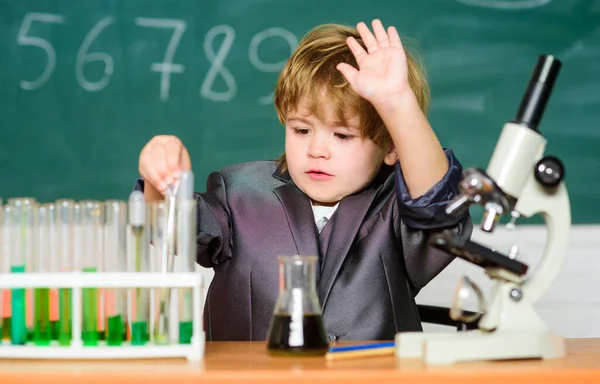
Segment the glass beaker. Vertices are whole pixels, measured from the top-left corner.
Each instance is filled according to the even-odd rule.
[[[270,326],[268,343],[267,347],[271,355],[293,355],[297,356],[324,355],[327,351],[329,346],[323,323],[320,304],[316,291],[316,269],[318,265],[318,258],[314,256],[279,256],[280,289]]]

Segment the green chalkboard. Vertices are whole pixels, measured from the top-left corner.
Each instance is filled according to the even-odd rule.
[[[548,152],[562,158],[567,165],[567,184],[571,194],[574,223],[600,223],[600,211],[596,202],[600,192],[600,125],[600,2],[592,0],[150,0],[0,0],[0,195],[4,198],[27,195],[46,201],[62,198],[126,198],[137,176],[137,157],[142,147],[154,134],[178,134],[191,152],[200,192],[209,172],[239,161],[274,158],[283,150],[283,128],[278,124],[270,97],[279,70],[300,37],[316,24],[335,22],[350,24],[379,17],[387,24],[396,25],[409,44],[422,51],[429,73],[433,93],[429,117],[444,146],[453,148],[464,165],[485,168],[504,122],[513,118],[539,53],[553,54],[563,61],[563,67],[540,128],[548,140]]]

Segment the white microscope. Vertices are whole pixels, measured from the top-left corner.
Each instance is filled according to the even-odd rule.
[[[415,332],[397,333],[395,340],[397,358],[420,358],[427,364],[451,364],[462,361],[541,358],[545,359],[560,358],[566,355],[564,339],[550,329],[535,311],[533,305],[545,292],[556,278],[566,257],[571,220],[569,197],[563,181],[565,169],[557,158],[544,155],[546,141],[537,128],[561,66],[561,61],[549,56],[540,56],[515,120],[505,124],[486,171],[471,168],[465,171],[459,185],[460,193],[446,208],[448,215],[463,212],[472,204],[482,204],[485,211],[482,222],[482,231],[492,232],[500,216],[508,213],[514,218],[542,213],[547,227],[547,241],[539,266],[529,274],[527,265],[470,240],[465,240],[448,231],[432,237],[432,245],[449,251],[457,256],[484,268],[486,273],[495,283],[476,330],[450,333],[429,333]],[[455,298],[455,305],[449,313],[456,320],[466,320],[461,315],[460,296],[467,288],[459,284]],[[482,293],[475,289],[480,299]],[[468,279],[461,282],[468,285]]]

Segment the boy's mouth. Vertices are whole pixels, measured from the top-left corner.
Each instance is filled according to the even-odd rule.
[[[306,172],[306,174],[311,178],[317,180],[325,180],[330,178],[334,176],[318,169],[312,169]]]

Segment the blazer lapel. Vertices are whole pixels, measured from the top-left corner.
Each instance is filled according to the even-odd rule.
[[[327,250],[321,270],[320,283],[318,287],[318,295],[322,308],[324,308],[335,280],[352,244],[357,234],[371,204],[376,195],[377,190],[372,188],[356,195],[348,196],[343,199],[334,214],[336,217],[334,221],[328,224],[333,224],[332,232]]]
[[[317,236],[312,209],[309,198],[290,181],[283,185],[274,189],[274,192],[281,202],[284,208],[296,247],[297,251],[299,255],[312,255],[318,257],[319,253],[318,248]],[[317,264],[317,274],[319,269]],[[319,276],[317,275],[317,282]]]

